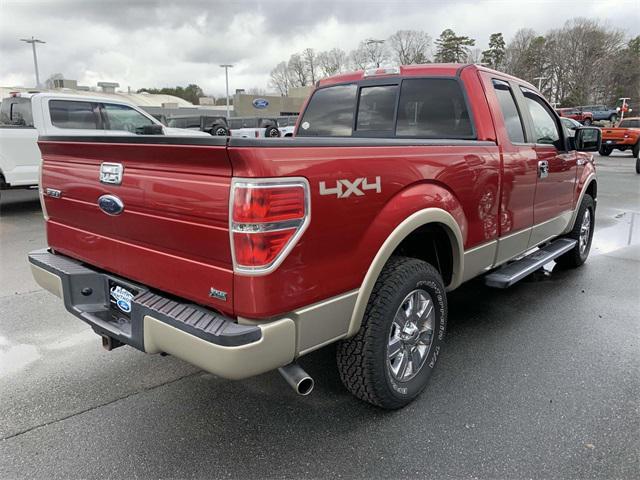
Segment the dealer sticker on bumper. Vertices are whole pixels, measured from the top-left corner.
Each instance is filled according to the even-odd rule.
[[[121,311],[128,314],[131,312],[132,305],[132,301],[135,295],[135,294],[123,287],[119,285],[113,285],[113,283],[110,287],[110,301]]]

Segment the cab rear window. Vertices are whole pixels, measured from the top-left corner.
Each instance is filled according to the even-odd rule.
[[[0,109],[0,124],[6,125],[26,127],[33,127],[33,121],[31,105],[31,98],[20,98],[14,97],[3,100]]]
[[[357,86],[353,84],[329,87],[317,90],[312,97],[300,123],[297,136],[318,136],[337,137],[351,136],[353,128]]]
[[[297,136],[315,136],[336,137],[341,136],[376,137],[394,137],[436,139],[474,139],[474,132],[462,87],[457,80],[448,78],[406,78],[402,80],[393,80],[385,84],[364,85],[360,87],[355,84],[331,86],[317,90],[311,98],[298,127]]]

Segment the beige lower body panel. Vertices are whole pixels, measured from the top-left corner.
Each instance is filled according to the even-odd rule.
[[[293,320],[287,318],[261,325],[262,337],[259,341],[246,345],[234,347],[226,347],[210,343],[149,316],[144,316],[144,344],[146,353],[158,353],[163,352],[171,354],[201,368],[206,371],[228,379],[242,379],[272,370],[290,363],[295,357],[295,326]]]
[[[498,241],[492,241],[488,243],[465,251],[463,256],[464,260],[463,282],[471,279],[489,269],[492,267],[496,254],[498,246]]]
[[[573,211],[567,211],[559,216],[536,225],[531,230],[531,235],[528,247],[532,248],[542,243],[562,234],[566,230],[572,219],[573,215]]]

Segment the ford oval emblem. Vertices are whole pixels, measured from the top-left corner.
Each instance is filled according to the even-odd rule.
[[[98,205],[101,210],[105,213],[109,215],[118,215],[123,212],[124,208],[123,202],[117,197],[113,195],[102,195],[98,200]]]
[[[269,104],[268,100],[262,98],[258,98],[253,100],[253,106],[258,109],[263,109],[267,108]]]

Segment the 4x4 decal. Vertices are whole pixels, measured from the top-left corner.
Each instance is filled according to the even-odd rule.
[[[347,179],[340,179],[336,181],[336,187],[327,188],[326,183],[323,181],[319,182],[319,191],[320,195],[335,195],[339,198],[346,198],[352,195],[361,196],[365,195],[365,191],[375,190],[377,194],[381,192],[381,181],[378,175],[372,183],[365,177],[356,179],[352,181]]]

